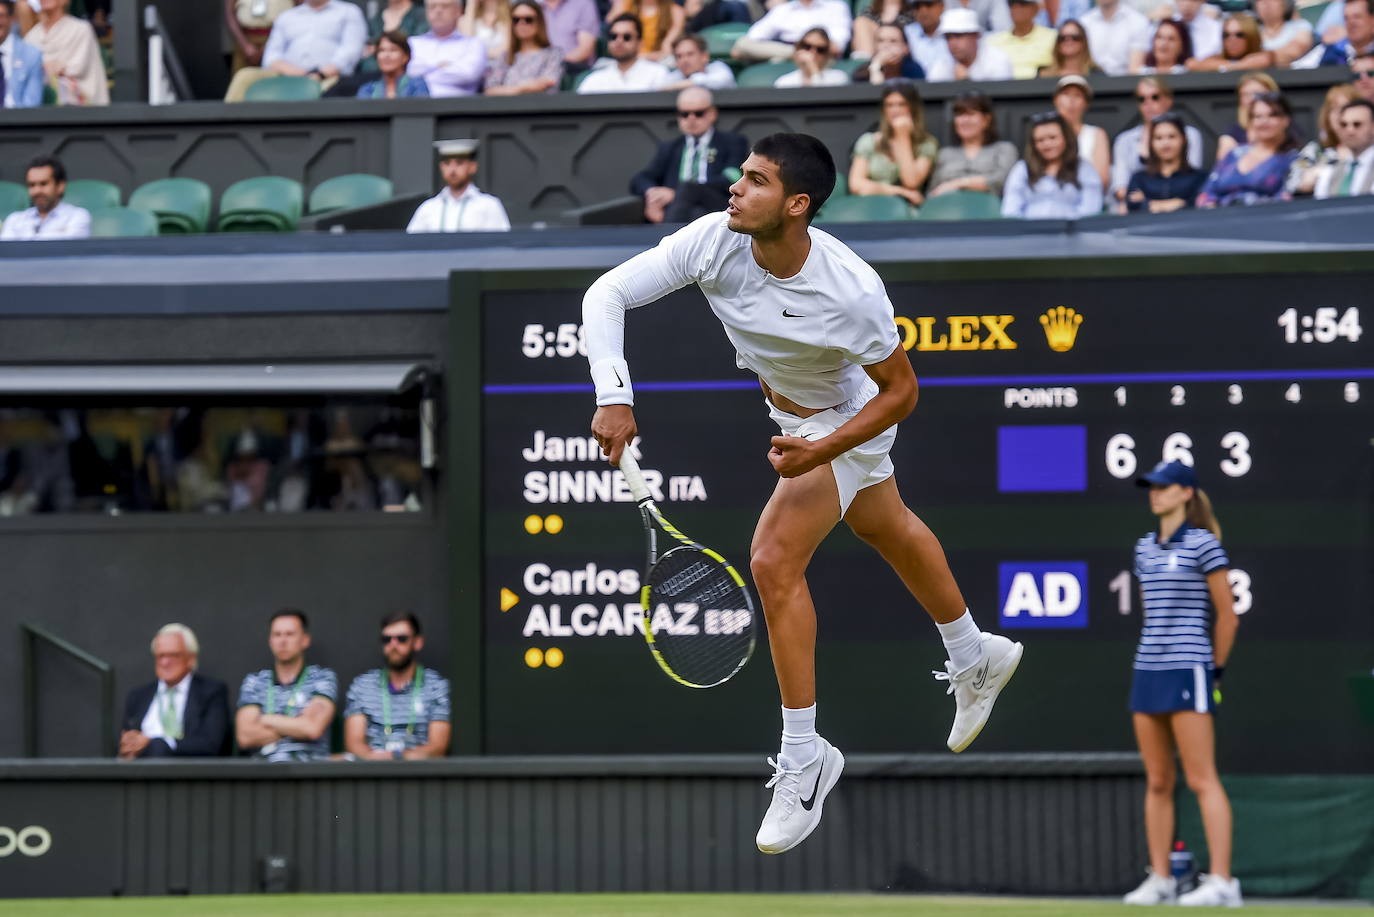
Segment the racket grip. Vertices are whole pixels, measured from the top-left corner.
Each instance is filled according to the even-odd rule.
[[[652,500],[652,496],[647,485],[637,462],[630,452],[628,443],[622,453],[619,463],[619,467],[637,503],[641,503]]]

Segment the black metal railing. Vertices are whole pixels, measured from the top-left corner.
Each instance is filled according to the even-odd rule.
[[[101,754],[113,754],[115,747],[113,707],[114,695],[114,672],[111,664],[37,625],[20,623],[21,634],[24,696],[24,752],[26,757],[37,757],[38,739],[38,678],[35,658],[37,645],[42,642],[61,652],[83,666],[95,672],[100,677]]]

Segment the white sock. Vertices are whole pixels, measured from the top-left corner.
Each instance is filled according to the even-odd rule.
[[[956,674],[962,672],[978,663],[982,655],[981,633],[974,622],[970,611],[966,609],[965,613],[954,621],[944,624],[936,623]]]
[[[815,726],[817,709],[816,704],[803,708],[782,708],[783,727],[780,756],[795,767],[805,766],[814,760],[819,750]]]

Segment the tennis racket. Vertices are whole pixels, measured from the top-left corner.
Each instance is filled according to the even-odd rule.
[[[618,464],[638,505],[647,537],[647,560],[640,601],[644,610],[643,631],[653,657],[666,674],[678,683],[695,689],[719,686],[738,672],[751,657],[755,643],[754,610],[751,595],[741,576],[720,554],[691,540],[663,517],[653,500],[635,459],[626,447]],[[662,536],[670,547],[660,555],[659,543]]]

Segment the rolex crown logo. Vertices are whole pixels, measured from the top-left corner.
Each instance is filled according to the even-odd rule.
[[[1051,308],[1041,315],[1039,320],[1043,328],[1050,348],[1056,352],[1067,352],[1073,348],[1079,328],[1083,320],[1083,316],[1070,307],[1059,306]]]

